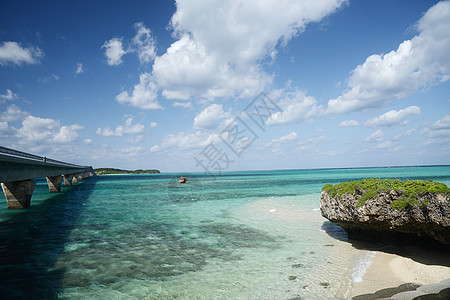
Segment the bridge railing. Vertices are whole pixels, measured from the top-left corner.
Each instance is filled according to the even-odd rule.
[[[42,162],[46,162],[54,164],[62,165],[66,166],[81,167],[78,165],[72,164],[52,159],[47,158],[44,156],[40,156],[20,151],[0,146],[0,154],[7,155],[12,157],[23,158],[29,159]]]

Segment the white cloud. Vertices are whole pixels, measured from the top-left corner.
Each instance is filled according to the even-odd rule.
[[[184,102],[178,102],[178,101],[173,103],[173,107],[180,107],[189,109],[193,109],[193,106],[191,102],[190,101]]]
[[[8,122],[12,122],[24,119],[27,115],[30,115],[28,113],[21,110],[17,105],[13,104],[7,107],[5,111],[3,111],[0,115],[0,136],[5,137],[13,137],[17,134],[18,130],[14,127],[9,125]]]
[[[59,76],[55,74],[51,74],[50,76],[46,76],[38,79],[39,82],[44,83],[48,83],[52,81],[53,80],[59,80],[60,78]]]
[[[84,141],[83,142],[88,145],[91,145],[92,144],[92,140],[90,139],[84,139]]]
[[[56,120],[47,118],[41,118],[33,116],[27,116],[22,122],[22,127],[18,130],[17,137],[21,138],[19,143],[24,144],[36,144],[59,143],[68,143],[77,139],[79,135],[78,131],[84,128],[83,126],[76,124],[65,126],[60,126],[60,122]]]
[[[277,139],[273,139],[272,142],[273,143],[287,143],[292,142],[298,139],[298,134],[294,131],[290,133]]]
[[[427,138],[439,140],[439,142],[443,142],[450,141],[450,115],[446,115],[441,119],[437,121],[429,128],[425,128],[424,132]]]
[[[338,125],[344,127],[358,126],[359,124],[359,122],[355,120],[345,120],[343,121]]]
[[[151,128],[155,128],[158,127],[158,123],[156,122],[151,122],[150,125]]]
[[[84,72],[83,68],[83,64],[81,63],[77,63],[75,74],[80,74]]]
[[[79,135],[78,131],[84,128],[83,126],[76,124],[72,124],[74,125],[66,126],[61,126],[58,133],[53,137],[53,141],[57,143],[68,143],[73,141],[77,139]]]
[[[193,125],[194,129],[212,129],[217,127],[223,119],[228,118],[231,116],[230,112],[224,112],[222,104],[211,104],[206,108],[198,114],[196,116],[194,120],[194,124]]]
[[[418,22],[416,27],[420,33],[410,40],[403,41],[396,50],[383,55],[370,55],[365,62],[354,69],[348,81],[349,90],[337,98],[329,100],[327,112],[333,114],[341,114],[372,107],[377,107],[389,102],[406,97],[419,90],[441,83],[450,79],[450,58],[448,51],[450,44],[450,2],[446,1],[438,3],[429,9]]]
[[[133,24],[137,32],[133,40],[133,44],[136,46],[139,59],[141,63],[149,63],[155,59],[156,55],[156,43],[151,33],[150,29],[146,28],[144,24],[140,22],[140,23]]]
[[[383,142],[376,145],[375,148],[380,149],[386,149],[391,148],[393,147],[393,143],[390,141],[385,141],[387,142]]]
[[[6,92],[6,94],[0,94],[0,100],[6,100],[10,101],[14,100],[18,98],[16,94],[14,93],[9,89],[7,89]]]
[[[23,119],[24,118],[28,115],[28,113],[21,110],[17,105],[13,104],[9,106],[8,106],[6,110],[0,114],[0,121],[12,122]]]
[[[140,124],[133,124],[133,117],[128,117],[126,121],[125,120],[125,125],[119,125],[113,130],[108,127],[102,128],[98,128],[96,132],[97,135],[104,136],[121,136],[129,134],[138,134],[143,132],[144,130],[144,125]]]
[[[450,115],[447,115],[442,118],[442,119],[435,122],[432,127],[434,129],[450,129]]]
[[[141,153],[143,150],[143,148],[139,146],[135,147],[124,148],[120,149],[120,153],[123,154],[128,157],[134,157]]]
[[[10,64],[21,65],[24,63],[29,64],[36,64],[40,62],[39,60],[44,56],[43,52],[37,47],[32,47],[24,48],[17,42],[8,41],[3,43],[0,47],[0,65],[3,66]]]
[[[169,99],[184,100],[199,97],[210,99],[218,97],[251,97],[273,81],[272,76],[263,72],[262,63],[275,59],[278,44],[286,45],[291,38],[302,32],[308,23],[317,22],[335,11],[346,1],[338,0],[310,1],[282,1],[276,0],[262,1],[193,1],[178,0],[176,4],[177,9],[171,20],[171,26],[174,31],[173,36],[178,38],[162,56],[156,57],[153,66],[154,79],[162,91],[162,95]]]
[[[307,96],[302,90],[294,89],[289,91],[285,90],[281,90],[275,91],[270,94],[271,99],[275,100],[280,97],[278,104],[282,110],[282,112],[277,112],[271,115],[267,121],[267,125],[276,125],[302,122],[310,122],[313,116],[317,115],[321,111],[321,106],[317,105],[317,100],[311,96]]]
[[[381,141],[384,137],[384,132],[382,130],[378,130],[376,131],[366,138],[367,143],[368,142],[377,141],[377,142]]]
[[[176,147],[180,149],[186,149],[201,148],[206,146],[213,142],[219,143],[220,141],[218,134],[209,134],[199,131],[195,132],[197,133],[188,134],[181,132],[177,134],[170,134],[165,137],[162,142],[160,149],[163,149],[172,147]]]
[[[322,135],[317,137],[312,137],[299,142],[299,147],[298,147],[294,150],[301,151],[306,151],[311,149],[316,144],[325,140],[326,139],[325,136]]]
[[[367,121],[364,125],[370,127],[385,126],[389,126],[398,124],[403,119],[411,115],[416,115],[421,113],[421,111],[419,107],[415,106],[409,106],[409,107],[399,110],[400,111],[392,110],[390,111],[377,117],[371,119]]]
[[[133,139],[133,138],[127,140],[128,143],[136,144],[142,142],[144,138],[144,136],[142,135],[138,135],[137,137]]]
[[[152,80],[152,76],[148,73],[142,73],[140,76],[140,82],[134,86],[134,90],[130,96],[126,90],[122,92],[115,97],[117,101],[122,104],[126,104],[143,109],[163,109],[163,107],[158,103],[157,99],[158,93],[158,89],[156,83]]]
[[[155,145],[150,148],[150,152],[153,153],[157,152],[162,148],[158,145]]]
[[[121,64],[122,62],[122,56],[127,53],[126,52],[123,48],[122,38],[113,38],[110,40],[105,42],[102,46],[102,48],[105,48],[105,55],[107,58],[107,64],[111,66],[116,66]]]

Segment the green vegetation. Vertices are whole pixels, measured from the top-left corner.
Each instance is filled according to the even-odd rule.
[[[115,174],[113,175],[122,174],[151,174],[160,173],[160,171],[155,169],[141,170],[143,169],[133,170],[126,170],[111,168],[98,168],[94,170],[97,175],[110,175]]]
[[[435,193],[445,193],[450,194],[450,190],[446,184],[432,181],[416,180],[402,181],[394,179],[383,179],[371,178],[350,182],[343,182],[335,185],[327,184],[324,186],[322,190],[327,192],[331,197],[340,196],[347,193],[352,195],[358,188],[363,193],[362,197],[358,200],[356,207],[364,205],[366,201],[378,195],[378,192],[390,190],[397,190],[402,192],[402,197],[392,202],[390,206],[394,209],[402,210],[419,202],[418,198],[428,192]],[[427,205],[429,200],[425,199],[421,205]]]

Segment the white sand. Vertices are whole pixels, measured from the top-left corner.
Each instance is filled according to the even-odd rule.
[[[408,255],[404,256],[378,251],[377,251],[372,263],[365,274],[362,281],[353,285],[352,297],[357,295],[368,294],[387,288],[393,288],[405,283],[413,283],[422,285],[427,284],[437,283],[445,279],[450,279],[450,254],[448,253],[429,251],[416,248],[407,248]]]

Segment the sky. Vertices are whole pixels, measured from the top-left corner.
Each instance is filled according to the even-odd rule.
[[[450,1],[413,0],[407,1],[376,0],[258,0],[238,1],[198,0],[110,1],[64,0],[52,1],[0,0],[0,145],[6,147],[76,164],[127,169],[158,169],[164,172],[216,172],[247,170],[365,167],[450,164]]]

